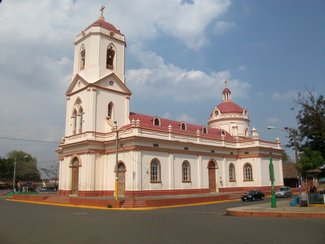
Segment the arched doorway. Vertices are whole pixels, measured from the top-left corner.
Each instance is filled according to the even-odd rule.
[[[209,188],[209,192],[216,192],[216,163],[213,161],[209,161],[208,166],[208,172]]]
[[[125,176],[126,168],[124,164],[125,163],[120,162],[118,165],[118,195],[120,196],[124,196],[125,190]]]
[[[71,167],[72,171],[71,193],[73,195],[77,195],[79,182],[79,170],[80,164],[78,158],[75,157],[72,161]]]

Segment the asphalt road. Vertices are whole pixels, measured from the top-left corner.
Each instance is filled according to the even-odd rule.
[[[224,215],[227,208],[253,203],[241,202],[227,203],[199,206],[140,211],[122,210],[101,210],[63,207],[16,202],[0,199],[0,244],[41,243],[79,244],[88,243],[174,243],[294,243],[325,243],[325,219],[289,218],[248,218],[232,217]]]

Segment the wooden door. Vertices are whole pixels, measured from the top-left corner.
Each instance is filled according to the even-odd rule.
[[[125,173],[126,169],[124,164],[122,163],[121,162],[118,166],[118,195],[120,196],[124,196],[125,190]]]
[[[71,194],[76,195],[77,195],[78,190],[79,178],[79,161],[76,159],[75,159],[72,164],[71,169],[72,167],[72,177],[71,190]]]
[[[215,169],[216,171],[215,163],[212,161],[210,161],[208,165],[208,169],[209,191],[212,192],[216,192],[216,174]]]

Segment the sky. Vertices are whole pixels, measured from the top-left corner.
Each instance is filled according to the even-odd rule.
[[[226,79],[234,102],[248,109],[251,128],[256,128],[262,139],[273,140],[278,136],[284,146],[287,142],[287,134],[279,130],[267,130],[266,126],[271,125],[280,128],[297,126],[296,117],[298,109],[294,102],[298,94],[311,90],[317,96],[325,94],[325,0],[276,0],[272,1],[260,0],[152,0],[148,1],[128,0],[109,1],[99,0],[14,0],[3,0],[0,5],[0,157],[12,150],[23,150],[37,158],[39,166],[44,167],[58,161],[56,150],[59,142],[64,135],[66,100],[65,93],[71,81],[74,46],[74,38],[89,25],[99,18],[101,4],[106,6],[104,13],[106,21],[111,23],[125,35],[127,41],[126,58],[126,84],[132,92],[131,101],[131,111],[199,124],[205,125],[213,108],[223,100],[221,95]],[[8,139],[9,138],[27,139],[27,141]]]

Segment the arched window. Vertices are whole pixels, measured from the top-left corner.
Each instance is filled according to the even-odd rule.
[[[153,125],[160,126],[160,119],[156,117],[155,119],[154,117],[153,124],[155,124]]]
[[[180,126],[180,129],[183,130],[187,130],[187,127],[185,123],[183,121]]]
[[[246,127],[245,132],[245,136],[248,137],[249,135],[248,129]]]
[[[73,134],[76,134],[77,126],[77,111],[75,108],[73,111],[72,118],[73,122],[72,120],[73,130]]]
[[[160,164],[159,160],[155,158],[155,159],[152,160],[150,166],[150,181],[153,182],[161,182],[161,175]]]
[[[107,49],[106,64],[106,68],[109,69],[113,70],[114,68],[114,63],[115,51],[112,46],[109,46]]]
[[[207,134],[208,130],[207,131],[207,127],[204,126],[202,129],[202,133],[205,134]]]
[[[78,113],[79,119],[79,133],[81,133],[83,128],[83,110],[81,106],[79,109],[79,115]]]
[[[86,51],[83,45],[80,52],[80,70],[84,69],[85,67],[86,53]]]
[[[113,104],[111,101],[108,105],[107,115],[108,119],[111,119],[113,114]]]
[[[229,180],[230,182],[234,182],[236,181],[235,168],[234,164],[232,162],[229,166]]]
[[[182,164],[182,181],[185,182],[189,182],[191,181],[191,177],[190,164],[188,161],[184,161]]]
[[[244,174],[244,181],[252,181],[253,179],[252,167],[251,164],[247,163],[246,163],[243,168]]]

